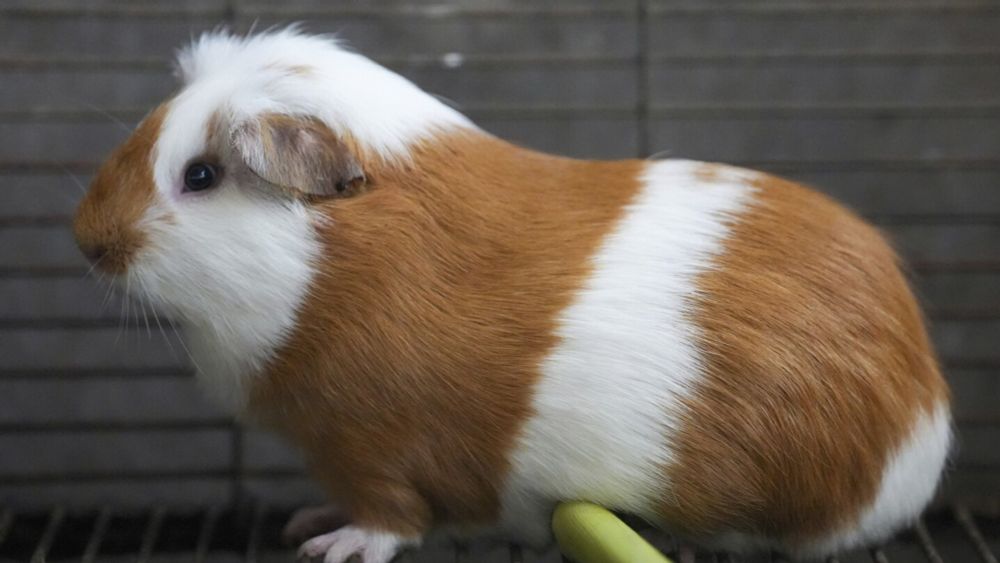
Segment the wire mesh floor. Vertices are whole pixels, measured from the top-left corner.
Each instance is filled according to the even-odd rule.
[[[87,512],[70,511],[57,507],[45,512],[18,512],[11,509],[0,510],[0,562],[42,563],[49,561],[164,563],[257,563],[294,561],[294,551],[280,542],[280,531],[292,511],[257,505],[243,508],[212,508],[192,510],[177,510],[160,507],[144,511],[107,509]],[[898,563],[902,562],[957,563],[975,562],[998,563],[997,555],[1000,551],[1000,502],[982,509],[972,510],[961,504],[931,511],[912,529],[902,533],[889,543],[874,549],[844,554],[830,561],[836,563]],[[444,538],[430,538],[422,550],[401,555],[396,561],[414,563],[446,562],[451,563],[559,563],[564,561],[554,548],[541,553],[515,546],[477,543],[459,544]],[[698,553],[697,563],[719,562],[776,563],[785,560],[772,553],[749,557],[715,553]],[[677,545],[671,538],[649,529],[640,532],[668,555],[676,554]]]

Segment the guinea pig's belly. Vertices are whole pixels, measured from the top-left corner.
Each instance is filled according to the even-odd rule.
[[[802,555],[819,555],[885,537],[916,516],[933,495],[951,442],[947,390],[939,375],[916,306],[887,246],[875,231],[838,206],[793,185],[729,169],[714,172],[714,180],[692,181],[688,164],[666,162],[650,166],[646,188],[595,257],[593,273],[559,320],[559,343],[544,360],[533,397],[533,416],[525,423],[510,455],[510,471],[502,499],[504,526],[529,541],[544,541],[551,505],[562,500],[586,500],[646,518],[699,542],[730,549],[775,548]]]
[[[738,482],[720,482],[718,473],[705,472],[699,481],[680,483],[670,481],[671,450],[662,441],[645,443],[639,433],[626,437],[630,430],[595,412],[582,428],[576,426],[584,416],[564,418],[562,431],[579,437],[544,436],[535,427],[530,438],[522,439],[502,497],[502,527],[517,540],[540,546],[550,540],[549,523],[552,508],[560,501],[584,500],[637,516],[690,540],[715,549],[741,552],[772,548],[803,557],[822,557],[844,550],[881,541],[913,521],[931,499],[937,487],[951,441],[950,416],[944,404],[934,412],[922,414],[907,440],[891,456],[880,470],[878,489],[870,500],[840,513],[836,489],[805,496],[796,484],[818,477],[793,471],[781,477],[788,490],[762,500],[753,475],[743,475]],[[790,520],[801,517],[803,507],[825,517],[826,528],[804,532]],[[720,465],[740,465],[739,456],[753,456],[735,444],[718,444]],[[692,497],[684,488],[718,490],[725,500]],[[856,469],[847,465],[841,468],[830,467],[826,475],[839,471],[849,474]],[[534,419],[529,425],[537,427],[546,424]]]

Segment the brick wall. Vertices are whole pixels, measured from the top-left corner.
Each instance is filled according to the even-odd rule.
[[[168,64],[172,51],[198,32],[226,22],[239,30],[301,20],[309,31],[335,32],[355,47],[456,103],[487,129],[533,147],[572,155],[607,158],[659,154],[743,163],[810,182],[853,206],[887,230],[912,266],[912,276],[931,317],[934,336],[955,391],[961,448],[948,490],[955,495],[1000,494],[1000,287],[1000,4],[990,1],[939,0],[855,1],[647,0],[368,2],[189,0],[183,2],[7,0],[0,4],[0,501],[19,505],[222,501],[245,494],[288,504],[314,495],[294,454],[268,436],[236,426],[202,399],[168,320],[163,337],[152,318],[134,317],[123,327],[120,302],[89,279],[68,230],[68,218],[99,159],[127,135],[117,120],[129,126],[175,87]]]

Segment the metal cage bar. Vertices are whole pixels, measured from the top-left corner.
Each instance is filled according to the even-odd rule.
[[[96,563],[102,544],[107,533],[109,524],[113,514],[112,510],[108,507],[104,507],[100,511],[96,519],[85,548],[81,558],[81,563]]]
[[[31,563],[45,563],[49,552],[55,540],[62,522],[65,518],[66,512],[63,507],[55,507],[50,514],[46,526],[30,559]]]
[[[983,563],[998,563],[998,559],[993,553],[982,533],[976,525],[974,517],[966,506],[954,505],[952,509],[953,516],[959,524],[966,536],[973,545],[981,558]]]
[[[76,511],[58,506],[43,512],[20,512],[10,507],[0,509],[0,562],[27,561],[41,563],[51,560],[99,563],[109,556],[115,561],[153,562],[165,555],[171,559],[207,563],[216,559],[254,563],[292,557],[293,549],[279,542],[279,527],[292,512],[286,508],[251,501],[238,506],[214,506],[198,510],[173,510],[160,505],[141,511],[104,507],[96,511]],[[997,563],[991,544],[1000,540],[1000,528],[978,526],[977,517],[994,517],[996,512],[961,504],[955,504],[932,511],[930,519],[918,521],[909,533],[905,533],[883,545],[826,559],[826,563],[869,561],[875,563],[965,563],[954,559],[956,553],[973,553],[980,563]],[[477,563],[480,554],[489,553],[488,561],[519,563],[553,562],[560,558],[555,552],[540,553],[514,545],[494,547],[472,540],[468,542],[429,542],[426,552],[401,559],[425,561],[447,560],[457,563]],[[788,563],[788,559],[776,552],[747,556],[718,552],[698,552],[696,561],[721,563],[752,562]],[[640,535],[668,557],[677,558],[680,545],[670,536],[657,532],[643,523],[628,521]]]

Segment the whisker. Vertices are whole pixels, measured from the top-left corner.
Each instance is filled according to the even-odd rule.
[[[141,308],[142,316],[147,332],[147,341],[152,339],[150,326],[147,314],[147,304],[145,299],[139,298],[138,301]]]
[[[111,298],[114,292],[114,287],[112,283],[106,281],[106,289],[105,294],[100,307],[100,311],[102,314],[110,303]],[[102,282],[104,281],[102,277]]]
[[[96,280],[97,284],[104,287],[105,291],[99,308],[98,314],[103,314],[107,306],[113,288],[112,283],[108,280],[103,272],[99,271],[97,273]]]
[[[117,346],[121,337],[123,330],[123,326],[125,315],[125,306],[126,300],[120,300],[118,330],[116,336],[114,345]]]
[[[154,319],[155,323],[168,346],[172,356],[176,360],[182,359],[177,353],[172,344],[169,336],[164,329],[159,317],[155,306],[151,306],[150,310]]]
[[[83,194],[86,194],[87,190],[80,180],[63,164],[59,163],[58,165],[69,178],[70,178]]]
[[[127,333],[129,316],[129,307],[130,283],[131,277],[130,273],[126,273],[125,279],[126,281],[126,286],[125,297],[122,301],[122,322],[119,328],[119,332],[116,338],[115,344],[117,345],[123,331]]]
[[[136,128],[131,126],[106,110],[88,101],[71,96],[63,94],[62,97],[69,102],[83,106],[93,111],[106,118],[130,135],[137,133]],[[155,140],[154,138],[144,135],[144,139]]]
[[[164,324],[159,317],[156,306],[151,303],[149,309],[152,316],[157,327],[164,339],[172,356],[176,359],[181,360],[186,359],[179,355],[172,343],[171,338],[164,327]],[[171,322],[166,325],[173,330],[174,336],[184,351],[187,359],[197,368],[198,367],[191,354],[184,343],[182,338],[173,322]],[[138,290],[144,295],[146,294],[144,285],[141,278],[136,279]]]
[[[132,276],[130,272],[126,279],[127,289],[127,297],[131,303],[130,307],[131,315],[135,322],[135,341],[137,346],[141,344],[141,332],[140,315],[143,302],[139,293],[131,291],[130,286]]]
[[[89,109],[98,113],[107,118],[118,126],[127,133],[131,135],[134,131],[134,128],[130,126],[120,119],[109,112],[92,103],[79,99],[71,99],[73,102],[85,106]]]
[[[198,372],[203,372],[203,371],[194,359],[194,358],[190,351],[187,347],[182,337],[179,333],[176,326],[170,325],[176,337],[178,342],[187,355],[192,364]]]
[[[92,274],[96,268],[106,255],[102,255],[102,256],[92,263],[92,264],[82,277],[86,278]]]
[[[136,326],[135,335],[136,345],[141,345],[141,331],[139,330],[141,327],[140,323],[139,310],[141,302],[132,297],[133,301],[132,307],[132,311],[135,322],[135,328]]]

